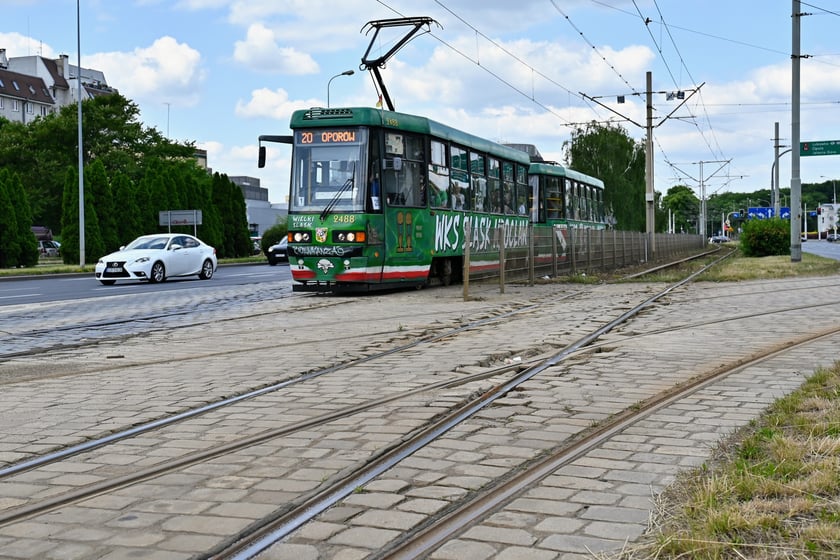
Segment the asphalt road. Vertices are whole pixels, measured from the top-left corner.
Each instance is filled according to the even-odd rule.
[[[803,243],[802,244],[802,251],[817,255],[822,257],[840,260],[840,242],[828,242],[824,240],[809,240]]]
[[[0,280],[0,306],[46,303],[81,299],[109,297],[116,295],[149,294],[187,290],[192,291],[260,283],[268,281],[286,280],[292,282],[288,264],[281,264],[273,267],[262,263],[257,264],[220,266],[211,280],[200,280],[196,277],[172,279],[160,284],[151,284],[144,282],[120,282],[112,286],[104,286],[94,279],[93,273],[82,275],[74,274],[4,278]]]

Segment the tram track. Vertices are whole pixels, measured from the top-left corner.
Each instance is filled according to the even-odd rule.
[[[303,373],[296,377],[219,400],[210,404],[190,409],[173,415],[148,422],[76,445],[57,450],[51,453],[13,464],[0,469],[0,480],[10,476],[53,463],[69,457],[170,425],[270,393],[278,391],[315,379],[324,375],[337,373],[345,369],[387,357],[399,352],[425,344],[429,344],[495,321],[503,320],[532,309],[534,305],[527,305],[483,319],[479,319],[458,327],[446,329],[443,333],[429,334],[369,355],[325,368]],[[348,414],[400,398],[400,394],[337,413],[339,417]],[[475,379],[479,379],[496,373],[482,374],[437,384],[431,388],[462,384]],[[332,414],[321,418],[313,423],[306,423],[307,427],[323,423],[336,416]],[[229,352],[204,355],[200,358],[226,356]],[[391,332],[372,333],[374,337]],[[215,456],[212,452],[203,456],[207,457]],[[0,514],[0,525],[5,521]],[[251,351],[251,348],[235,352]],[[278,435],[289,430],[281,430]],[[144,474],[139,478],[148,478]],[[417,392],[412,390],[408,395]]]
[[[719,261],[715,261],[709,265],[662,290],[555,353],[546,359],[526,368],[511,379],[493,387],[455,409],[392,448],[385,450],[380,456],[340,479],[281,515],[253,525],[246,534],[239,535],[230,542],[210,552],[206,557],[216,559],[230,558],[244,560],[254,557],[360,487],[476,413],[529,380],[567,358],[575,352],[591,344],[610,331],[628,321],[674,290],[689,282]]]
[[[763,349],[750,356],[718,367],[652,396],[632,407],[624,410],[548,452],[538,459],[525,466],[512,477],[499,481],[458,504],[442,515],[402,535],[398,542],[392,543],[388,548],[372,556],[369,560],[407,560],[420,557],[435,549],[451,537],[498,508],[559,469],[597,447],[616,434],[646,418],[651,414],[694,394],[701,389],[747,367],[757,365],[770,359],[820,339],[834,336],[840,333],[840,326],[816,334],[812,333],[789,341],[781,348]],[[246,549],[241,553],[223,556],[243,559],[251,557]]]

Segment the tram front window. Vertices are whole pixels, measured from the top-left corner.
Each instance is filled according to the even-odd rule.
[[[364,173],[367,167],[365,152],[367,134],[365,130],[352,131],[297,131],[295,137],[293,164],[291,182],[290,210],[297,212],[320,212],[329,206],[332,212],[362,212],[365,208],[365,186]]]

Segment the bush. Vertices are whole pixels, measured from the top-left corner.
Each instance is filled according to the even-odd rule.
[[[758,257],[784,255],[790,253],[790,222],[779,218],[771,219],[753,219],[748,221],[740,238],[740,248],[744,256],[751,257]]]
[[[266,230],[263,234],[261,242],[261,249],[263,254],[267,254],[269,248],[280,241],[287,233],[287,223],[279,223]]]

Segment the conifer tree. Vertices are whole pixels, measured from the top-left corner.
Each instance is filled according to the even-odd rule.
[[[20,251],[18,240],[18,229],[16,212],[9,195],[8,181],[6,177],[0,175],[0,268],[9,268],[16,267],[20,264],[18,259]]]
[[[81,262],[79,249],[80,243],[78,176],[76,169],[71,167],[66,170],[64,188],[62,210],[62,259],[65,264],[72,264]],[[95,263],[98,258],[106,254],[99,227],[98,219],[92,194],[86,190],[84,198],[85,248],[85,264]]]
[[[114,206],[119,209],[119,218],[116,222],[117,237],[121,246],[127,244],[137,237],[145,233],[141,223],[141,214],[137,200],[137,191],[128,176],[123,173],[118,172],[112,181],[112,189],[114,200]]]
[[[17,258],[19,265],[29,267],[37,265],[39,256],[38,242],[32,231],[32,214],[27,195],[19,176],[15,173],[6,172],[5,182],[7,186],[8,195],[16,215],[17,229],[16,234],[19,252]],[[1,169],[0,174],[4,174]]]
[[[85,167],[85,185],[87,191],[95,203],[101,237],[105,253],[116,251],[120,245],[117,229],[117,215],[110,183],[103,163],[99,160],[95,160]]]

